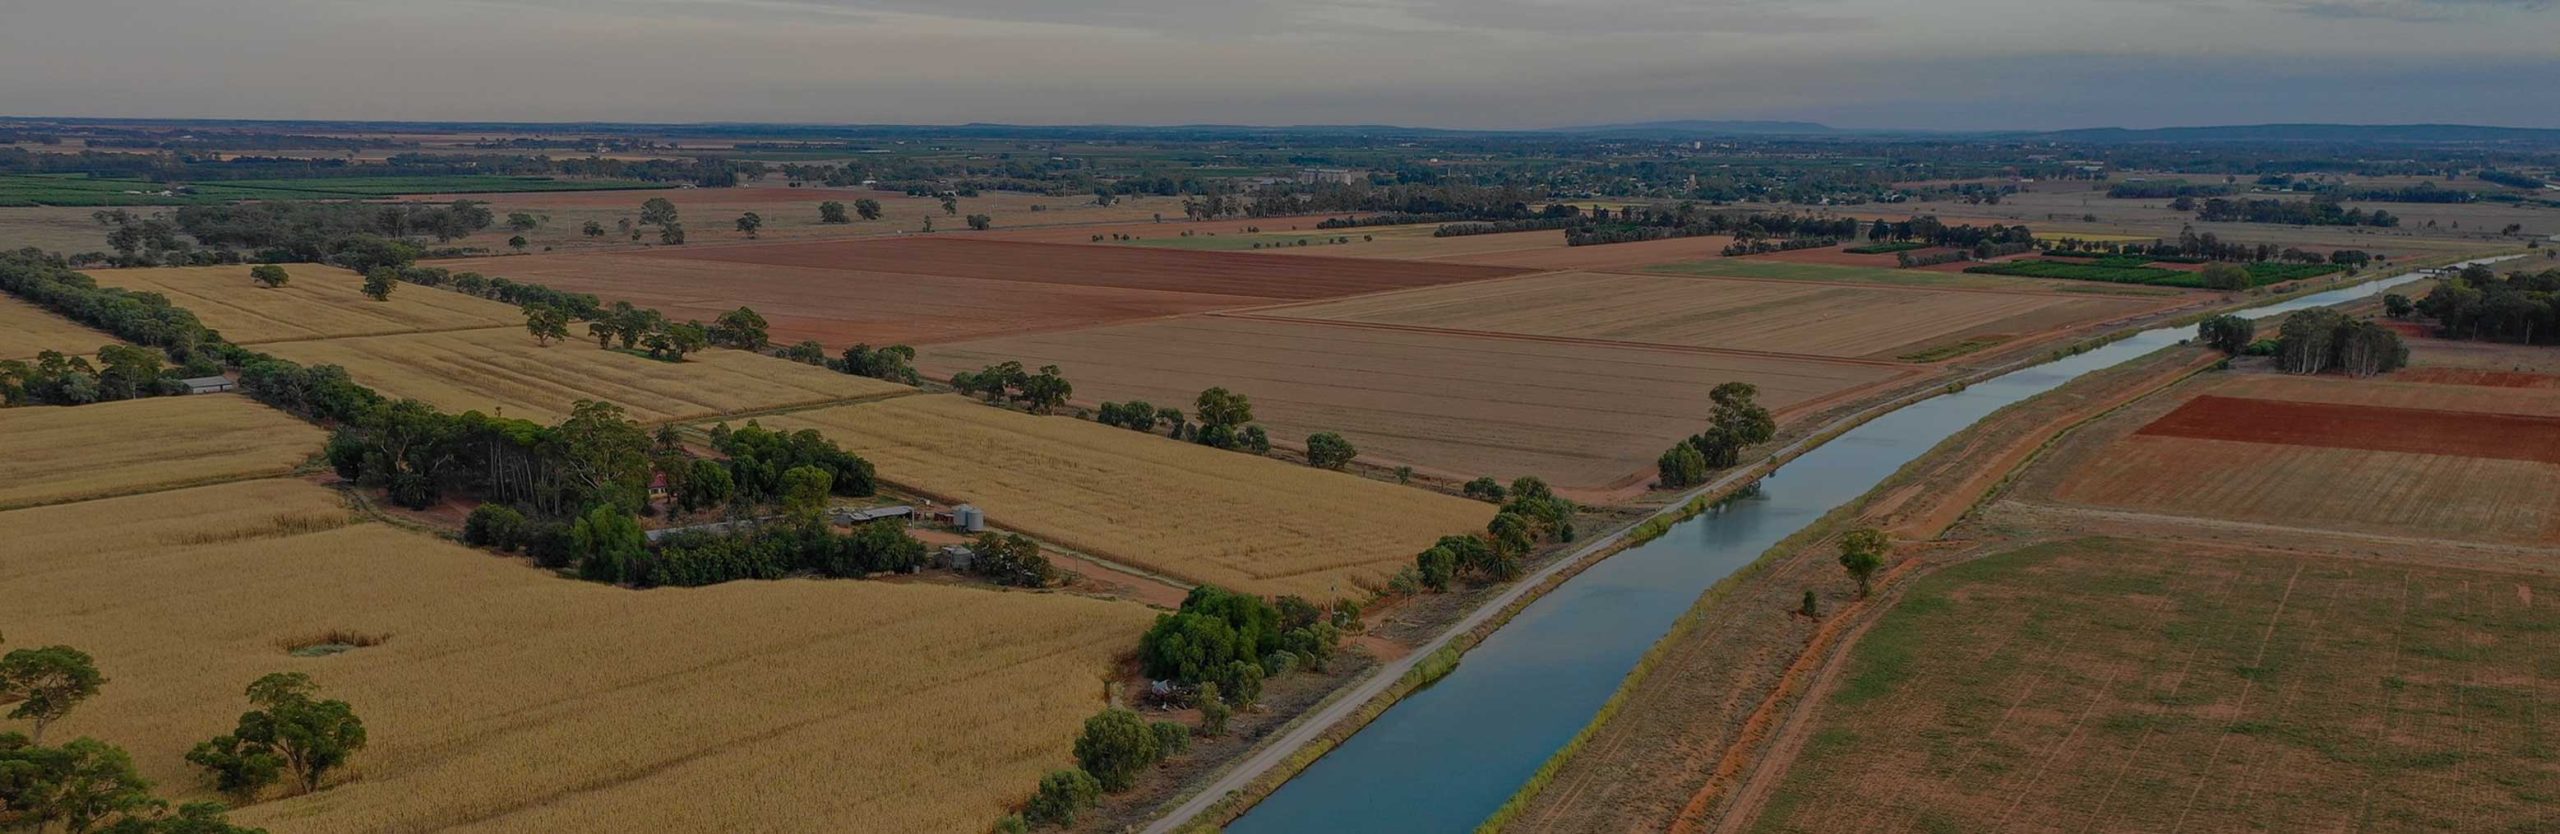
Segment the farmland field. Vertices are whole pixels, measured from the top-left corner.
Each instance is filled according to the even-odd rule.
[[[2023,492],[2070,505],[2369,534],[2519,544],[2560,542],[2560,450],[2551,418],[2560,390],[2397,381],[2398,375],[2363,381],[2250,374],[2204,379],[2103,421],[2058,447],[2056,461],[2029,472]]]
[[[2049,282],[1999,276],[1930,270],[1892,268],[1889,260],[1872,267],[1849,266],[1829,262],[1827,250],[1801,250],[1825,254],[1824,262],[1786,257],[1797,253],[1780,253],[1742,258],[1724,258],[1656,265],[1645,271],[1657,273],[1776,280],[1946,288],[2039,290],[2049,288]]]
[[[1991,555],[1920,578],[1852,649],[1839,684],[1816,709],[1805,746],[1750,831],[2242,830],[2543,830],[2551,822],[2550,795],[2559,789],[2538,707],[2554,696],[2548,635],[2560,626],[2552,578],[2121,539],[2084,539]]]
[[[475,410],[544,422],[564,417],[578,399],[604,400],[622,406],[634,420],[654,423],[910,392],[904,386],[738,350],[713,349],[694,354],[677,364],[620,351],[598,349],[591,340],[572,339],[541,347],[521,328],[494,329],[289,342],[265,346],[275,356],[306,365],[343,365],[356,380],[390,397],[418,399],[452,412]],[[412,288],[419,295],[439,291]]]
[[[953,236],[664,249],[642,254],[592,254],[489,259],[440,263],[661,309],[676,318],[710,318],[744,303],[766,316],[777,341],[817,340],[835,349],[855,343],[924,343],[1151,318],[1268,303],[1503,276],[1519,271],[1498,268],[1339,259],[1277,259],[1246,253],[1188,252],[1003,241]]]
[[[74,500],[225,479],[278,475],[291,471],[320,450],[326,433],[286,414],[237,395],[200,395],[138,399],[71,407],[39,406],[0,409],[0,508]]]
[[[88,273],[102,285],[161,293],[233,342],[249,345],[280,341],[523,325],[524,314],[512,305],[453,292],[403,284],[385,301],[375,301],[361,293],[362,278],[349,270],[311,264],[286,265],[291,281],[279,288],[262,288],[251,281],[247,265],[204,267],[93,270]]]
[[[758,236],[767,240],[835,239],[921,231],[928,220],[941,231],[965,230],[965,214],[990,214],[997,231],[1049,225],[1141,221],[1158,214],[1180,217],[1178,197],[1126,197],[1107,207],[1093,205],[1091,196],[1057,196],[1012,192],[989,192],[957,199],[958,215],[946,214],[937,199],[865,188],[788,187],[778,181],[727,188],[682,188],[646,191],[619,191],[408,194],[403,199],[442,201],[469,199],[486,201],[502,217],[511,212],[530,213],[544,222],[525,234],[535,251],[604,249],[628,251],[658,248],[656,230],[645,228],[639,241],[620,233],[619,220],[636,220],[642,201],[660,197],[676,205],[691,246],[748,239],[732,225],[741,214],[754,211],[764,221]],[[864,198],[881,203],[882,215],[873,221],[853,216],[844,224],[821,223],[818,205],[831,200],[851,207]],[[467,244],[497,248],[509,233],[495,229],[467,240]],[[583,223],[596,222],[609,234],[592,237],[583,234]]]
[[[1629,274],[1559,273],[1363,297],[1266,311],[1267,315],[1463,330],[1838,357],[1890,358],[1942,344],[1984,337],[2021,338],[2156,309],[2155,303],[2115,298],[1871,288]]]
[[[1315,600],[1362,596],[1359,586],[1378,586],[1440,536],[1480,529],[1493,513],[1490,505],[1061,416],[1041,417],[988,407],[954,396],[914,396],[884,402],[769,417],[760,421],[778,430],[817,429],[877,465],[881,479],[952,501],[974,503],[986,511],[990,523],[1095,555],[1197,583],[1211,583],[1261,594],[1299,594]]]
[[[53,350],[72,355],[89,355],[106,345],[120,343],[114,336],[83,326],[43,308],[20,300],[13,296],[0,295],[0,360],[29,359],[46,350]]]
[[[1493,265],[1541,270],[1622,270],[1639,269],[1656,265],[1721,256],[1723,249],[1733,243],[1732,237],[1718,235],[1582,246],[1544,246],[1492,249],[1493,244],[1448,244],[1452,246],[1485,245],[1489,251],[1470,252],[1434,258],[1435,262]],[[1524,241],[1554,235],[1550,240],[1561,243],[1561,232],[1537,232],[1508,235],[1479,236],[1501,238],[1520,236]],[[1468,238],[1451,238],[1450,241],[1464,241]]]
[[[365,719],[371,743],[353,762],[361,778],[319,793],[234,810],[233,821],[274,831],[847,830],[979,832],[1025,797],[1042,772],[1071,764],[1070,746],[1080,722],[1103,707],[1102,684],[1154,615],[1143,606],[1057,594],[1014,593],[875,581],[792,580],[639,591],[559,578],[517,562],[378,523],[357,523],[332,490],[296,481],[260,481],[0,513],[0,537],[13,543],[0,568],[0,626],[16,645],[70,643],[94,654],[109,683],[54,731],[122,745],[166,796],[212,798],[182,757],[190,745],[229,729],[245,705],[240,688],[271,671],[303,671]],[[328,657],[292,657],[284,647],[334,629],[384,636],[383,643]]]
[[[1424,471],[1455,477],[1538,475],[1563,488],[1612,489],[1641,482],[1664,447],[1703,428],[1711,387],[1731,380],[1759,385],[1760,402],[1782,413],[1830,402],[1918,372],[1888,363],[1723,354],[1694,350],[1429,332],[1398,328],[1210,316],[1051,334],[1039,334],[928,347],[919,355],[919,366],[936,378],[1006,360],[1061,365],[1081,402],[1136,399],[1188,409],[1200,390],[1219,385],[1251,397],[1256,416],[1282,445],[1297,444],[1314,431],[1339,431],[1369,460],[1411,464]]]

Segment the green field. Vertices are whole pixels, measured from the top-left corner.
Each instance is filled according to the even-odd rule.
[[[213,204],[249,199],[369,199],[421,193],[480,193],[530,191],[580,191],[650,189],[668,186],[629,180],[568,180],[535,176],[461,175],[449,176],[308,178],[224,181],[187,184],[160,183],[142,180],[47,174],[43,175],[0,175],[0,206],[19,207],[42,206],[169,206]]]

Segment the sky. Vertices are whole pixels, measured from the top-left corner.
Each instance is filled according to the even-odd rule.
[[[1802,119],[1850,128],[2041,129],[2285,122],[2460,123],[2560,127],[2560,0],[1479,0],[223,0],[0,0],[0,116],[484,121],[1126,124],[1364,124],[1511,129],[1675,119]]]

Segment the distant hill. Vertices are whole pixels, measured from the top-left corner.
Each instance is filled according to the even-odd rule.
[[[2527,142],[2541,144],[2560,143],[2560,129],[2547,129],[2445,124],[2369,125],[2325,124],[2264,124],[2258,125],[2206,126],[2145,129],[2093,128],[2029,133],[2024,135],[2056,141],[2084,143],[2323,142],[2364,143],[2446,143]]]
[[[1815,122],[1750,120],[1669,120],[1661,121],[1583,126],[1562,128],[1556,132],[1654,136],[1677,135],[1683,136],[1696,135],[1758,136],[1775,135],[1834,135],[1845,131]]]

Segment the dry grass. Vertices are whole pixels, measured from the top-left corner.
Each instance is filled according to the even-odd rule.
[[[122,342],[113,336],[78,324],[44,309],[8,296],[0,295],[0,360],[31,359],[43,351],[52,350],[74,355],[92,355],[102,346]]]
[[[545,422],[564,416],[578,399],[606,400],[624,407],[633,418],[646,422],[697,418],[882,395],[913,390],[899,385],[736,350],[706,350],[675,364],[625,352],[598,349],[592,341],[567,341],[539,347],[521,328],[337,339],[277,344],[268,348],[274,355],[307,365],[330,364],[345,366],[355,379],[389,396],[422,400],[449,411],[477,410]]]
[[[1886,358],[1976,337],[2026,337],[2142,312],[2158,305],[2145,301],[2035,293],[2010,294],[1593,273],[1559,273],[1368,296],[1271,311],[1274,315],[1503,333],[1843,357]]]
[[[0,627],[16,645],[71,643],[95,654],[110,683],[55,730],[65,738],[88,734],[127,747],[145,774],[190,799],[207,795],[181,757],[189,745],[228,729],[244,707],[239,690],[263,673],[302,670],[365,717],[373,745],[355,761],[362,778],[315,795],[265,802],[234,813],[234,820],[276,831],[905,831],[978,832],[1027,795],[1042,771],[1067,765],[1075,728],[1102,705],[1102,682],[1154,615],[1142,606],[1076,597],[865,581],[740,582],[707,588],[634,591],[552,577],[524,565],[375,523],[347,524],[334,493],[296,481],[260,481],[0,514],[0,537],[13,547],[0,564]],[[292,657],[278,642],[333,628],[397,639],[333,656]],[[208,529],[228,532],[224,544],[188,545]]]
[[[0,509],[74,500],[212,481],[278,475],[292,470],[320,449],[326,434],[304,422],[237,395],[204,395],[188,397],[163,397],[70,407],[26,407],[0,410]]]
[[[2553,697],[2549,636],[2560,625],[2551,578],[2097,538],[1995,555],[1924,577],[1855,645],[1840,684],[1815,712],[1808,744],[1750,831],[1941,831],[2548,830],[2559,777],[2539,723],[2539,705]]]
[[[990,523],[1179,578],[1267,594],[1295,593],[1318,599],[1358,595],[1357,585],[1381,583],[1437,537],[1481,528],[1491,515],[1490,505],[1062,417],[1038,417],[982,406],[955,396],[922,396],[767,419],[774,428],[816,428],[876,464],[883,479],[986,509]]]
[[[524,314],[512,305],[447,291],[410,285],[398,286],[387,301],[376,301],[361,294],[362,278],[349,270],[310,264],[286,265],[291,281],[281,288],[264,288],[252,283],[247,265],[177,268],[93,270],[89,273],[103,285],[161,293],[233,342],[245,344],[330,337],[374,335],[524,324]]]

